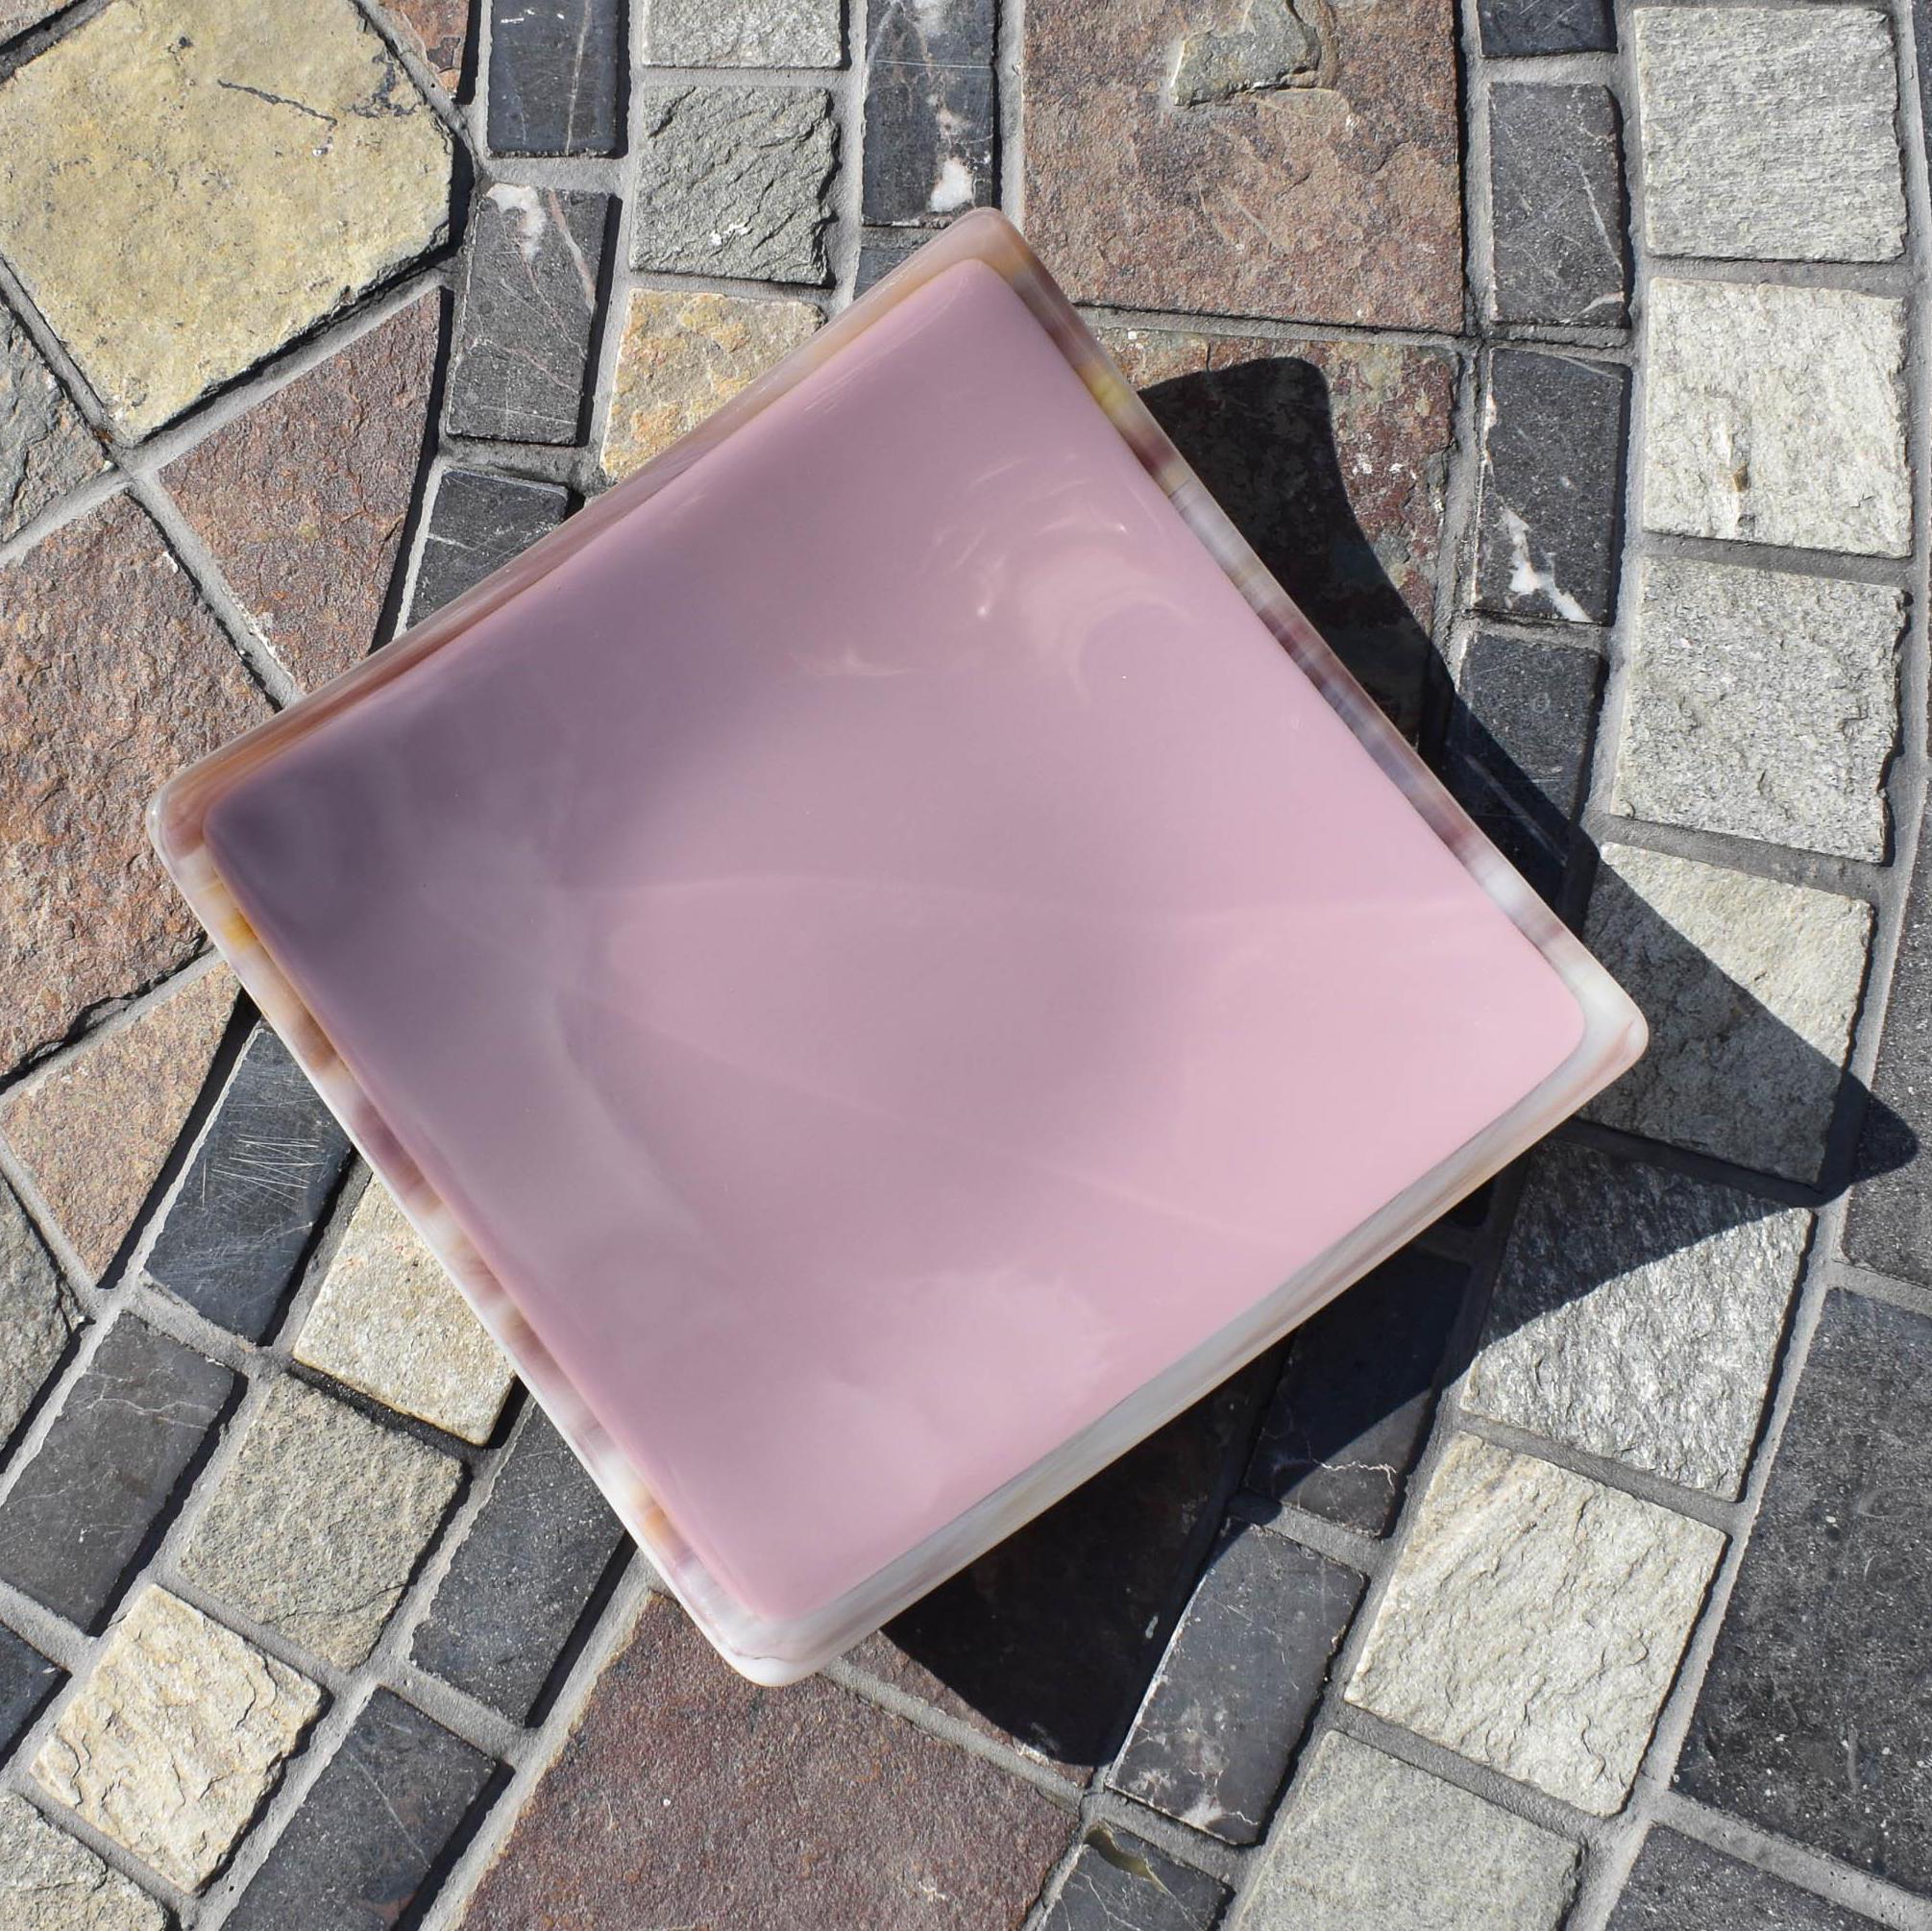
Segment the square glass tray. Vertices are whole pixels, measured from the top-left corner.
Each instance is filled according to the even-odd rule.
[[[405,637],[168,784],[151,810],[154,842],[214,941],[706,1636],[745,1674],[775,1684],[819,1667],[1203,1395],[1533,1142],[1637,1058],[1638,1012],[1457,808],[1253,557],[1009,223],[983,212],[958,223],[673,450]]]

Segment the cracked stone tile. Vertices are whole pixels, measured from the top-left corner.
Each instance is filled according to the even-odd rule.
[[[1039,1925],[1039,1931],[1212,1931],[1229,1893],[1218,1881],[1167,1856],[1133,1834],[1104,1822],[1091,1824],[1053,1903]]]
[[[11,1628],[0,1624],[0,1752],[11,1752],[64,1678],[64,1672]],[[6,1857],[0,1852],[0,1870],[4,1870]]]
[[[932,223],[993,199],[997,121],[993,69],[994,27],[992,0],[889,0],[875,21],[869,14],[862,173],[862,218],[869,224]]]
[[[239,990],[230,970],[220,965],[165,998],[128,1026],[93,1037],[78,1053],[10,1093],[0,1108],[0,1131],[28,1168],[36,1185],[90,1273],[98,1277],[113,1259],[174,1147],[207,1080],[213,1055],[227,1028]]]
[[[618,0],[491,0],[490,63],[488,79],[488,139],[493,152],[523,155],[606,155],[618,153],[622,132],[620,110],[625,57],[623,11]]]
[[[109,466],[105,451],[15,315],[0,305],[0,539],[11,537],[55,501]],[[0,10],[0,36],[4,36],[4,10]]]
[[[1333,1730],[1322,1739],[1291,1797],[1284,1817],[1234,1919],[1232,1931],[1555,1931],[1572,1899],[1578,1853],[1576,1845],[1448,1783]]]
[[[829,191],[837,137],[829,94],[817,90],[706,84],[642,87],[639,91],[640,150],[631,246],[633,267],[823,285],[829,279],[822,233],[831,217]]]
[[[221,1869],[325,1700],[321,1688],[161,1588],[144,1590],[114,1631],[79,1694],[66,1706],[34,1761],[31,1773],[48,1794],[186,1892],[200,1892]]]
[[[273,1384],[197,1523],[180,1563],[182,1574],[203,1590],[340,1669],[353,1669],[367,1658],[456,1492],[463,1474],[456,1460],[289,1377]]]
[[[166,1931],[168,1919],[161,1906],[67,1833],[51,1822],[26,1799],[11,1792],[0,1792],[0,1917],[12,1931]]]
[[[1718,1530],[1538,1459],[1459,1432],[1440,1461],[1399,1558],[1345,1697],[1350,1702],[1595,1815],[1608,1816],[1622,1809],[1725,1539]]]
[[[1490,168],[1493,241],[1492,312],[1499,321],[1618,327],[1626,320],[1626,213],[1618,107],[1607,87],[1519,84],[1494,86],[1489,96]]]
[[[82,1319],[54,1259],[9,1185],[0,1179],[0,1452],[7,1447],[64,1353]]]
[[[351,0],[270,0],[238,9],[221,0],[116,0],[0,85],[0,249],[125,437],[141,437],[444,240],[451,186],[452,140],[397,59]]]
[[[477,1444],[487,1440],[515,1378],[509,1362],[379,1180],[370,1180],[293,1347],[294,1359],[322,1371],[387,1405]]]
[[[1608,1931],[1726,1931],[1726,1926],[1756,1931],[1870,1931],[1871,1919],[1830,1904],[1822,1898],[1664,1828],[1652,1826],[1608,1922]]]
[[[690,67],[837,67],[843,60],[842,0],[644,0],[643,59],[647,64]]]
[[[469,37],[471,0],[384,0],[387,12],[395,20],[405,42],[425,61],[447,94],[455,99],[459,91]]]
[[[451,467],[440,474],[428,516],[410,608],[410,623],[419,623],[513,559],[565,519],[570,494],[560,486]]]

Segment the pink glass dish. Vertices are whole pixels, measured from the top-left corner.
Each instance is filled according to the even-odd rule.
[[[1457,809],[1257,563],[1008,223],[981,213],[956,225],[673,450],[389,648],[171,782],[152,809],[155,843],[223,952],[711,1642],[746,1674],[784,1682],[816,1669],[1208,1391],[1545,1133],[1633,1061],[1644,1043],[1637,1011]]]

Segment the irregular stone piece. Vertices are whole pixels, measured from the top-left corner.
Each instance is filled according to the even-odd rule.
[[[1619,327],[1626,320],[1626,214],[1618,109],[1609,89],[1600,86],[1504,85],[1490,89],[1489,110],[1493,256],[1492,313],[1498,321]]]
[[[462,1476],[459,1463],[409,1436],[388,1430],[299,1381],[286,1377],[274,1383],[202,1514],[180,1562],[183,1577],[247,1615],[343,1670],[366,1659],[455,1493]]]
[[[1576,1846],[1450,1784],[1334,1731],[1318,1745],[1235,1920],[1237,1931],[1554,1931],[1567,1910],[1575,1882]]]
[[[1868,1931],[1872,1920],[1828,1904],[1825,1900],[1665,1828],[1651,1828],[1609,1921],[1609,1931],[1729,1931],[1729,1927],[1758,1931]]]
[[[318,1686],[161,1588],[148,1588],[134,1601],[76,1698],[68,1703],[33,1762],[33,1774],[45,1791],[185,1891],[199,1892],[221,1868],[325,1699]]]
[[[1614,49],[1617,43],[1611,0],[1477,0],[1482,53],[1490,59]]]
[[[521,553],[563,520],[569,503],[568,492],[558,486],[468,470],[445,469],[438,481],[423,546],[410,607],[410,622],[418,623]]]
[[[7,307],[0,305],[0,540],[13,535],[50,504],[108,466],[104,451],[20,323]],[[4,10],[0,10],[0,34],[4,34]]]
[[[1649,6],[1633,12],[1644,151],[1645,225],[1648,244],[1656,254],[1820,260],[1890,260],[1904,247],[1905,208],[1895,118],[1898,89],[1891,31],[1882,12],[1863,7],[1783,8],[1741,7],[1713,12]]]
[[[1460,1264],[1410,1248],[1392,1258],[1297,1330],[1248,1468],[1248,1485],[1266,1496],[1373,1536],[1387,1532],[1433,1409],[1435,1381],[1467,1287],[1467,1272]]]
[[[1624,1803],[1725,1539],[1720,1531],[1540,1460],[1461,1433],[1452,1438],[1403,1549],[1347,1693],[1348,1700],[1593,1814],[1610,1816]]]
[[[614,375],[600,455],[603,472],[614,480],[630,474],[670,446],[759,374],[810,336],[822,321],[819,309],[803,301],[637,288],[632,292]]]
[[[1361,0],[1345,8],[1284,0],[1235,0],[1179,11],[1157,0],[1059,0],[1025,12],[1025,192],[1028,236],[1075,300],[1116,306],[1406,328],[1460,329],[1464,310],[1454,16],[1448,0]],[[1270,65],[1261,41],[1278,46],[1287,85],[1256,86]],[[1313,56],[1289,50],[1295,23],[1314,43]],[[1180,99],[1174,83],[1185,72],[1198,100]]]
[[[440,297],[431,293],[354,342],[191,450],[162,473],[162,480],[209,550],[261,636],[300,683],[312,688],[356,664],[377,642],[424,453],[439,330]]]
[[[1181,1620],[1110,1781],[1113,1787],[1187,1824],[1232,1844],[1257,1844],[1327,1681],[1328,1672],[1365,1587],[1363,1577],[1267,1530],[1250,1526],[1237,1528],[1212,1558]]]
[[[70,1386],[52,1427],[0,1505],[0,1577],[84,1628],[95,1628],[114,1601],[122,1578],[149,1546],[184,1473],[203,1452],[234,1384],[230,1371],[128,1315],[106,1334],[80,1378]]]
[[[639,88],[641,143],[631,247],[634,267],[821,284],[828,279],[822,233],[832,215],[828,196],[837,138],[829,95],[819,90],[705,84]]]
[[[80,1321],[80,1314],[50,1254],[10,1186],[0,1179],[0,1451],[9,1443],[60,1361]]]
[[[1137,1837],[1101,1821],[1090,1826],[1053,1903],[1039,1928],[1043,1931],[1212,1931],[1228,1894],[1224,1887],[1209,1875],[1174,1861]]]
[[[515,1377],[509,1363],[379,1181],[372,1179],[354,1210],[349,1226],[293,1348],[294,1357],[395,1408],[475,1443],[487,1441]]]
[[[843,49],[841,0],[647,0],[643,10],[643,59],[648,64],[694,67],[836,67],[841,63]]]
[[[1740,1492],[1809,1233],[1810,1215],[1693,1180],[1550,1141],[1539,1151],[1514,1225],[1483,1338],[1464,1394],[1464,1408],[1729,1499]]]
[[[258,1342],[267,1332],[290,1288],[323,1210],[343,1176],[351,1152],[347,1137],[273,1030],[261,1024],[252,1036],[204,1132],[145,1263],[146,1278],[228,1330]]]
[[[124,1027],[93,1037],[76,1055],[8,1095],[0,1116],[0,1130],[33,1174],[35,1184],[88,1270],[98,1277],[113,1259],[175,1144],[204,1084],[234,1006],[237,985],[226,966],[217,965]]]
[[[603,155],[619,152],[622,128],[620,109],[622,79],[625,65],[624,13],[618,0],[491,0],[491,22],[488,117],[489,145],[499,154]]]
[[[477,199],[467,241],[462,302],[449,383],[446,424],[456,434],[564,446],[577,440],[610,201],[602,194],[498,183]]]
[[[1921,1315],[1847,1292],[1827,1297],[1678,1763],[1675,1785],[1699,1800],[1921,1894],[1932,1893],[1932,1710],[1917,1689],[1932,1636],[1932,1323]]]
[[[937,222],[993,198],[997,123],[993,73],[994,33],[992,0],[889,0],[875,23],[869,16],[862,178],[862,216],[868,223]]]
[[[0,1751],[10,1752],[64,1678],[61,1670],[8,1626],[0,1625]],[[6,1857],[0,1853],[0,1870],[5,1870]]]
[[[460,88],[470,29],[470,0],[385,0],[386,9],[415,51],[419,53],[449,95],[455,98]]]
[[[1477,603],[1495,614],[1602,623],[1612,615],[1620,555],[1620,514],[1628,374],[1622,366],[1525,350],[1497,350],[1490,356],[1488,399],[1483,420]]]
[[[1897,690],[1905,599],[1892,587],[1686,560],[1646,558],[1626,681],[1624,730],[1611,806],[1632,816],[1847,857],[1882,861],[1888,849],[1884,776],[1898,738]]]
[[[1904,306],[1894,300],[1843,289],[1658,279],[1649,294],[1644,514],[1648,527],[1691,535],[1902,557],[1910,549],[1911,498],[1901,408]]]
[[[145,514],[125,495],[53,532],[0,575],[0,820],[11,852],[0,882],[0,1066],[12,1066],[31,1049],[61,1039],[89,1008],[138,990],[186,962],[203,942],[201,926],[169,886],[141,828],[146,801],[164,780],[266,715],[266,705],[199,596]]]
[[[160,1906],[18,1796],[0,1792],[0,1917],[12,1931],[166,1931],[167,1918]]]
[[[144,435],[444,239],[451,183],[452,139],[384,42],[351,0],[272,0],[237,9],[222,0],[116,0],[0,86],[0,249],[125,437]]]
[[[731,1673],[666,1599],[648,1600],[628,1641],[600,1675],[579,1718],[471,1899],[464,1931],[525,1931],[547,1917],[581,1931],[637,1931],[641,1925],[837,1926],[839,1931],[972,1931],[1018,1923],[1073,1833],[1076,1820],[1036,1788],[885,1713],[817,1675],[776,1697]],[[585,1833],[595,1833],[599,1855],[582,1855]]]
[[[1863,982],[1871,913],[1864,902],[1634,847],[1606,846],[1587,915],[1585,942],[1642,1008],[1651,1033],[1648,1051],[1635,1066],[1584,1110],[1589,1117],[1793,1179],[1813,1182],[1820,1173]]]
[[[224,1923],[240,1931],[286,1931],[298,1924],[330,1925],[343,1931],[384,1931],[409,1911],[438,1859],[492,1773],[492,1761],[385,1689],[377,1689]]]

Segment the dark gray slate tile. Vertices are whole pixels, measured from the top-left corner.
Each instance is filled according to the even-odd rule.
[[[868,49],[863,157],[862,213],[868,223],[932,223],[993,199],[996,113],[992,62],[994,31],[991,0],[889,0]]]
[[[1610,1931],[1869,1931],[1871,1921],[1666,1829],[1652,1828],[1610,1919]]]
[[[1489,400],[1484,423],[1479,527],[1478,606],[1495,614],[1602,623],[1611,616],[1621,541],[1620,505],[1628,374],[1623,367],[1558,354],[1499,349],[1489,357]]]
[[[111,1604],[121,1579],[142,1552],[183,1476],[203,1450],[234,1384],[230,1371],[129,1316],[114,1325],[67,1396],[48,1433],[0,1506],[0,1577],[78,1625],[91,1628]]]
[[[1492,59],[1543,54],[1611,50],[1617,45],[1611,0],[1479,0],[1478,11],[1482,54]]]
[[[1137,1837],[1098,1822],[1088,1829],[1059,1894],[1039,1931],[1210,1931],[1218,1921],[1229,1893],[1215,1879],[1172,1860]]]
[[[452,352],[447,424],[455,434],[557,446],[574,444],[578,433],[608,221],[609,198],[598,193],[498,183],[477,196],[467,240],[462,299]]]
[[[1604,672],[1597,651],[1559,643],[1528,642],[1481,630],[1471,639],[1464,652],[1447,742],[1444,780],[1472,818],[1539,892],[1553,901],[1559,892],[1585,791]]]
[[[411,1911],[428,1876],[492,1774],[493,1761],[385,1689],[377,1690],[226,1921],[237,1931],[284,1931],[295,1925],[329,1925],[332,1931],[384,1931]]]
[[[488,82],[488,138],[491,149],[501,154],[607,155],[620,152],[622,84],[626,59],[621,0],[491,0],[491,52]]]
[[[1382,1535],[1392,1523],[1432,1412],[1436,1376],[1465,1292],[1468,1275],[1461,1264],[1416,1250],[1398,1254],[1325,1308],[1294,1334],[1281,1380],[1257,1441],[1248,1475],[1248,1484],[1261,1494],[1370,1535]]]
[[[431,509],[411,601],[410,622],[418,623],[518,555],[564,520],[569,494],[560,486],[454,468],[442,472]]]
[[[862,228],[854,289],[855,296],[863,294],[930,237],[919,230]]]
[[[1919,1892],[1932,1894],[1932,1700],[1923,1693],[1932,1640],[1932,1320],[1842,1290],[1827,1299],[1678,1765],[1675,1786],[1702,1801]]]
[[[1175,1632],[1110,1780],[1115,1789],[1231,1844],[1259,1843],[1365,1584],[1362,1577],[1264,1528],[1242,1526],[1216,1552]]]
[[[0,1625],[0,1756],[11,1751],[63,1679],[63,1672],[13,1630]]]
[[[520,1723],[531,1714],[599,1580],[624,1536],[599,1491],[534,1403],[528,1405],[494,1485],[415,1633],[411,1654],[419,1665]]]
[[[1618,108],[1611,93],[1602,86],[1511,85],[1495,86],[1490,93],[1490,165],[1493,217],[1494,314],[1501,321],[1617,327],[1626,321],[1626,214]]]
[[[253,1034],[194,1154],[145,1266],[146,1277],[219,1326],[257,1342],[268,1332],[295,1278],[318,1220],[343,1176],[351,1147],[344,1133],[279,1038],[264,1024]]]

